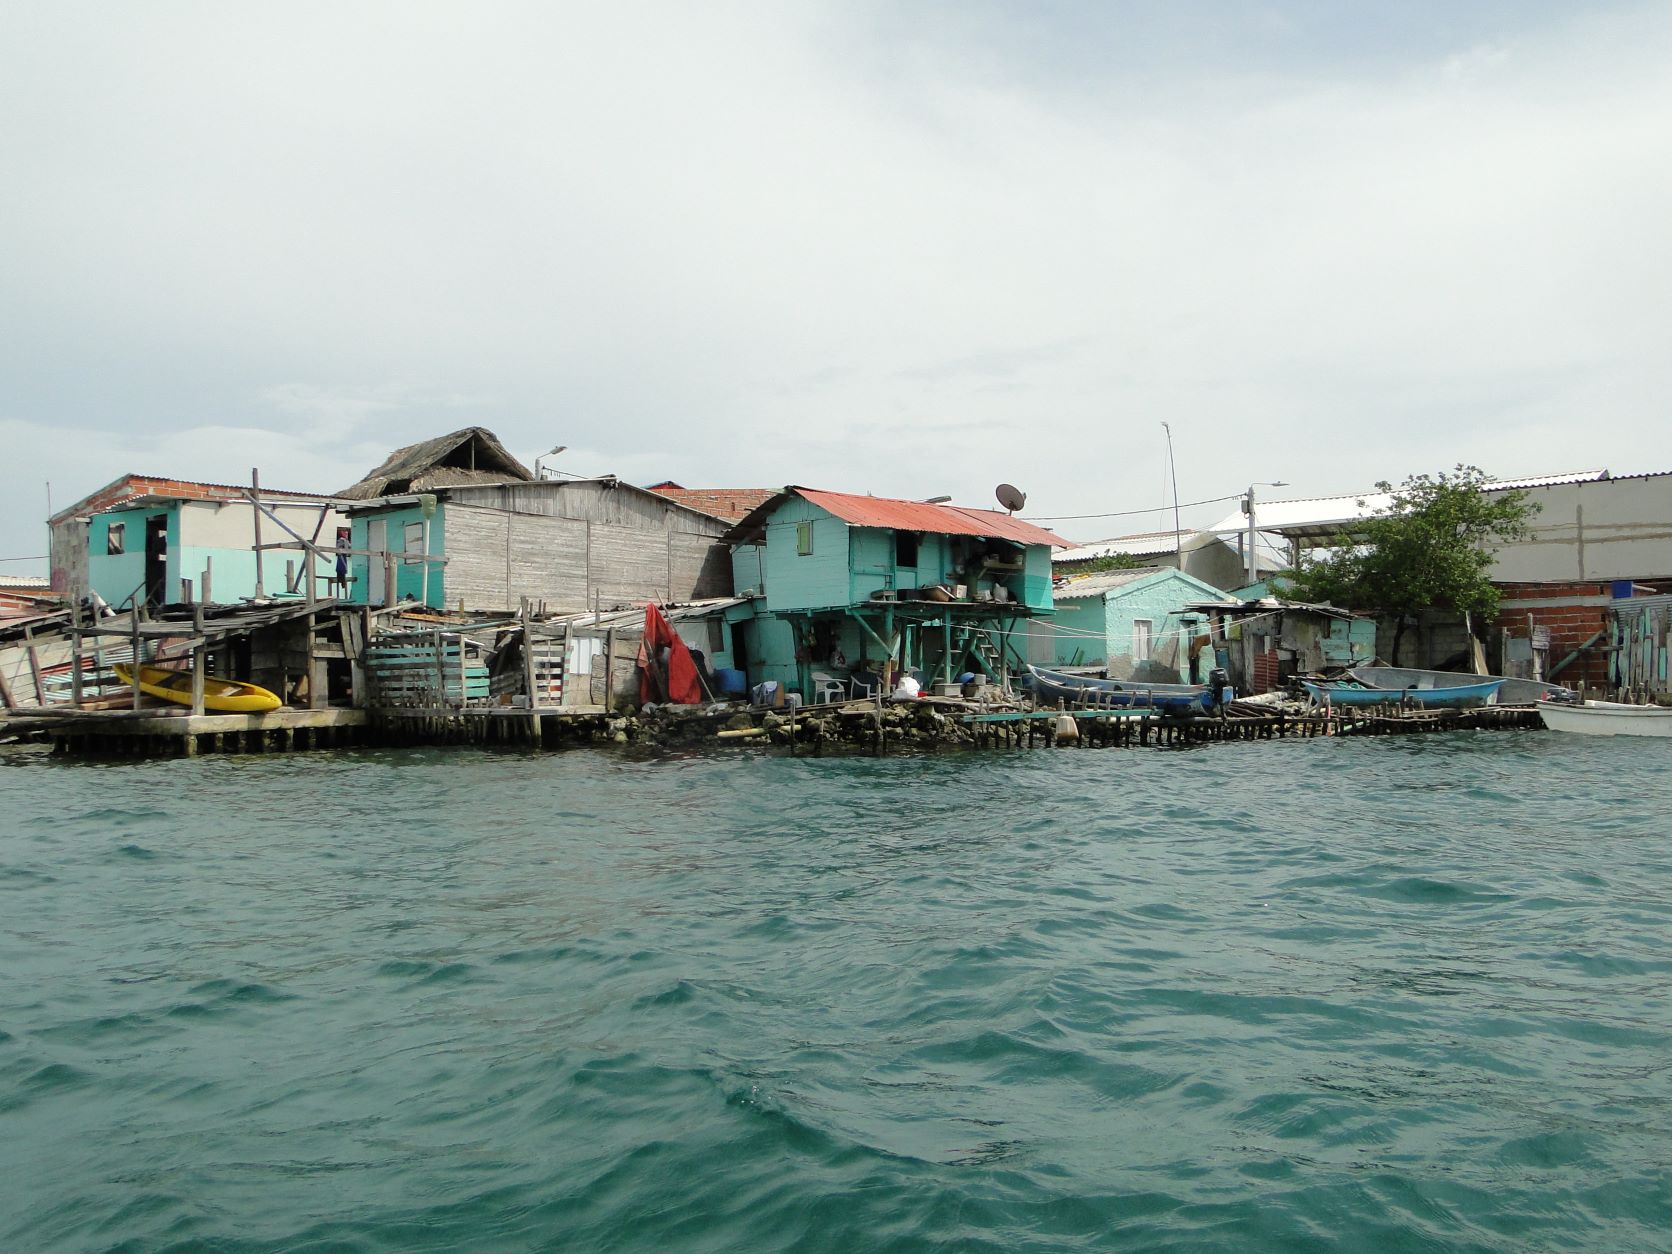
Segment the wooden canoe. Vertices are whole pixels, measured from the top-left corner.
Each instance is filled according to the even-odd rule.
[[[261,713],[279,708],[282,704],[280,698],[268,690],[247,682],[205,676],[203,704],[206,710],[235,713]],[[140,671],[138,687],[143,692],[161,699],[188,706],[192,705],[192,676],[190,672],[144,665]],[[124,664],[113,664],[111,669],[121,681],[132,684],[133,680],[130,667]]]

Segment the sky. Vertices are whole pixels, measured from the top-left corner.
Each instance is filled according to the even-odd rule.
[[[1616,475],[1672,469],[1672,6],[1637,3],[1085,2],[448,3],[97,3],[0,0],[0,559],[44,555],[48,495],[58,509],[127,471],[294,489],[331,492],[356,481],[392,448],[471,424],[492,428],[524,461],[562,444],[554,469],[692,486],[809,486],[989,506],[1001,480],[1027,492],[1026,513],[1081,541],[1170,525],[1168,424],[1185,523],[1209,524],[1252,482],[1264,497],[1325,496],[1470,462],[1501,478],[1608,466]],[[0,574],[44,571],[44,560],[5,560]]]

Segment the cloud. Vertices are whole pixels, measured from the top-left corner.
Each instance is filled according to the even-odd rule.
[[[1597,431],[1631,432],[1619,472],[1672,467],[1669,246],[1672,19],[1655,6],[1411,6],[1348,18],[1297,4],[1135,13],[1100,5],[643,4],[624,8],[410,4],[7,6],[0,50],[0,170],[15,193],[0,199],[0,428],[12,442],[0,478],[0,532],[20,536],[39,524],[39,479],[69,500],[130,468],[239,480],[258,459],[275,486],[341,488],[398,445],[474,422],[493,427],[525,458],[561,442],[574,470],[724,485],[802,483],[985,503],[1000,478],[1020,483],[1041,515],[1149,507],[1163,474],[1162,421],[1172,422],[1186,500],[1283,477],[1298,495],[1343,491],[1468,459],[1506,476],[1598,464]]]

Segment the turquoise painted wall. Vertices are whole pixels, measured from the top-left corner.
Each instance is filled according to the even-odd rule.
[[[1026,549],[1021,592],[1022,603],[1032,608],[1050,608],[1052,604],[1051,548],[1047,545],[1031,545]]]
[[[95,515],[89,520],[88,539],[89,550],[88,569],[89,588],[113,607],[121,606],[138,591],[142,593],[145,573],[145,531],[147,518],[160,513],[169,513],[171,532],[177,530],[176,508],[147,508],[127,509]],[[123,525],[124,553],[114,556],[108,554],[108,530],[113,523]]]
[[[797,497],[786,501],[767,521],[764,558],[766,574],[766,602],[768,611],[811,609],[850,604],[849,546],[848,525],[821,508]],[[812,554],[798,554],[798,525],[804,521],[812,524]]]
[[[1376,656],[1376,625],[1374,619],[1362,618],[1350,620],[1332,619],[1328,635],[1320,641],[1326,664],[1343,666],[1363,664]]]
[[[1179,637],[1183,605],[1190,602],[1217,599],[1223,594],[1207,583],[1173,569],[1164,569],[1149,577],[1110,591],[1105,598],[1106,664],[1112,677],[1148,678],[1157,682],[1173,681],[1184,682],[1189,680],[1189,656]],[[1145,618],[1152,623],[1152,661],[1144,666],[1134,663],[1132,655],[1134,623]],[[1202,663],[1203,678],[1212,664],[1206,661]]]
[[[387,545],[398,552],[403,550],[406,524],[423,522],[422,510],[416,504],[354,514],[351,523],[351,548],[362,551],[369,549],[370,525],[375,518],[387,522]],[[353,581],[350,598],[356,604],[373,604],[373,592],[381,596],[384,576],[381,560],[358,555],[349,561]],[[396,599],[420,600],[424,582],[423,563],[396,561]],[[437,563],[429,568],[427,605],[433,609],[446,605],[445,566]],[[429,554],[435,557],[445,556],[445,503],[440,503],[430,521]]]
[[[1060,665],[1103,665],[1108,655],[1107,629],[1104,601],[1100,596],[1056,602],[1056,616],[1051,620],[1054,637],[1054,661]]]

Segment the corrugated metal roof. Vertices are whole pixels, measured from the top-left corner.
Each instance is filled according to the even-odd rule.
[[[1054,555],[1054,562],[1061,564],[1098,559],[1124,553],[1134,557],[1177,552],[1181,540],[1197,533],[1191,530],[1169,531],[1138,533],[1090,542],[1064,551]]]
[[[1285,500],[1267,500],[1256,498],[1256,524],[1261,531],[1278,532],[1299,537],[1329,537],[1347,525],[1388,510],[1392,504],[1392,494],[1375,492],[1339,496]],[[1494,481],[1484,485],[1485,490],[1514,490],[1602,480],[1610,477],[1606,470],[1590,470],[1521,479]],[[1218,533],[1246,531],[1248,518],[1238,510],[1206,530]]]
[[[789,489],[852,525],[943,534],[957,534],[1006,539],[1025,545],[1040,544],[1063,548],[1069,547],[1068,542],[1048,530],[998,511],[833,492],[793,486]]]
[[[0,588],[5,588],[23,591],[38,590],[46,591],[50,590],[50,576],[44,575],[31,576],[27,575],[14,575],[0,574]]]
[[[1164,567],[1138,567],[1106,572],[1071,580],[1066,585],[1053,589],[1053,601],[1075,600],[1099,596],[1113,590],[1150,577],[1170,568]]]
[[[745,517],[754,509],[778,494],[778,490],[770,488],[732,488],[692,489],[669,483],[650,486],[647,490],[702,513],[730,522],[735,522]]]

